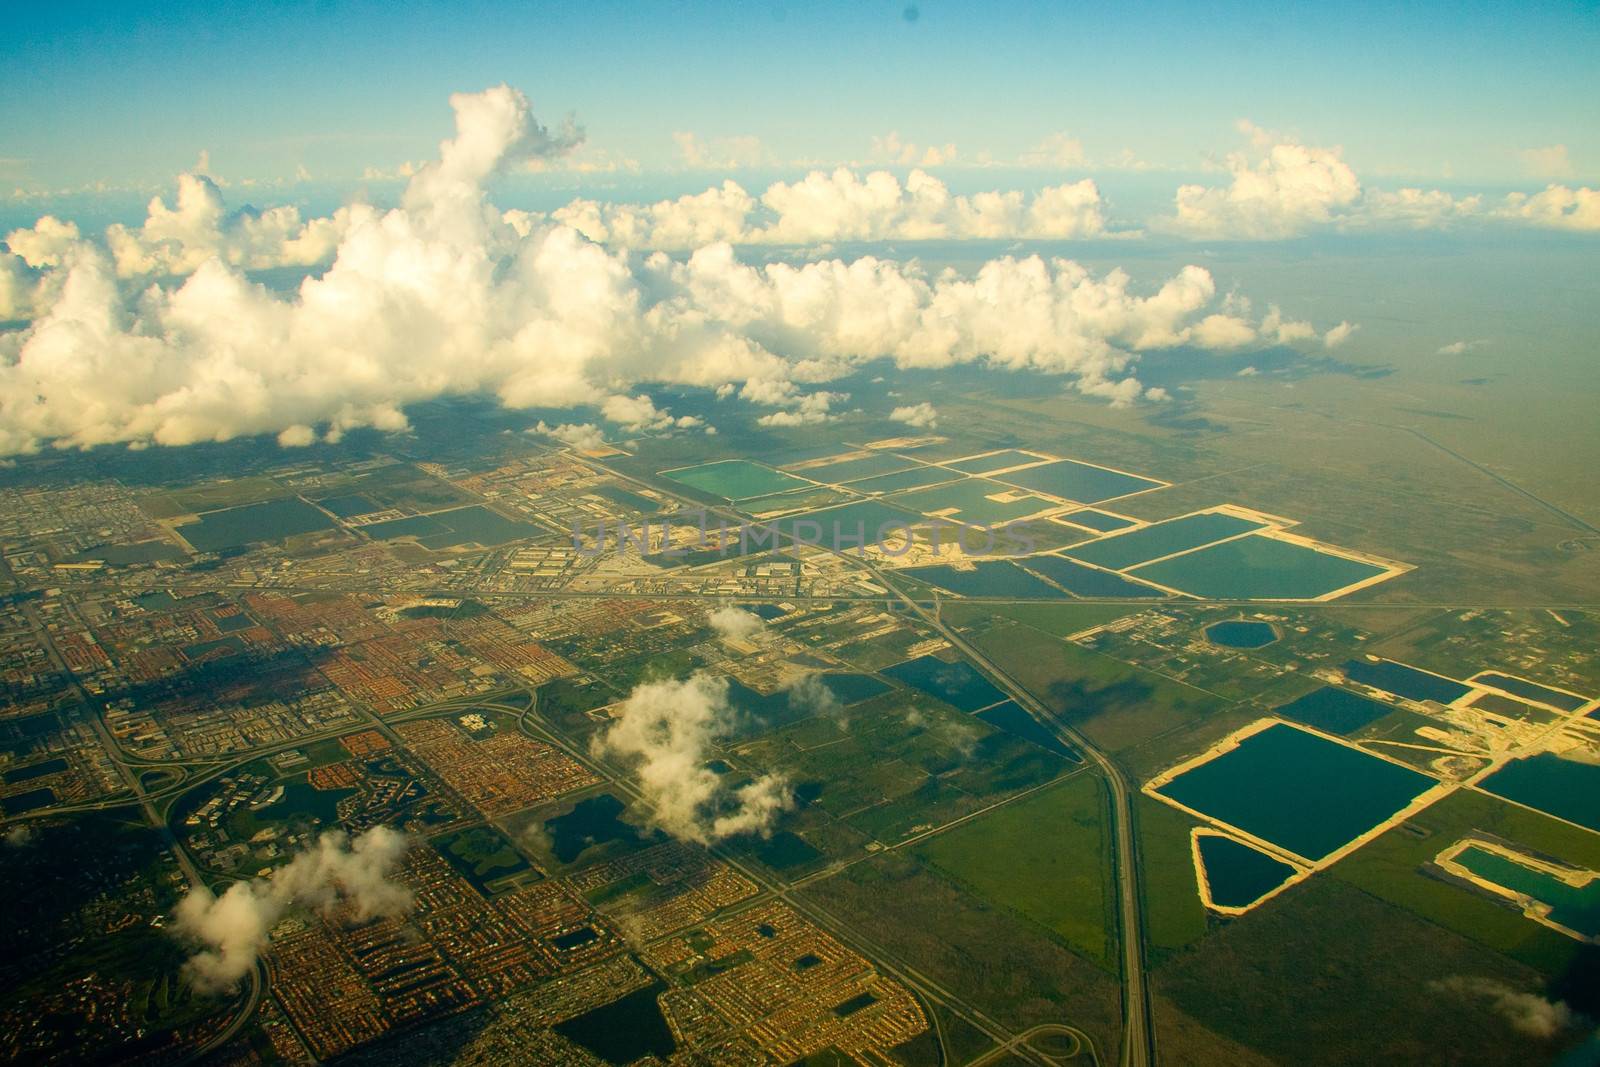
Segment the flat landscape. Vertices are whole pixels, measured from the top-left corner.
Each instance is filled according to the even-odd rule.
[[[941,4],[155,4],[9,4],[0,27],[0,999],[0,1062],[39,1067],[1501,1067],[1600,1067],[1600,27],[1595,3],[1434,6]]]

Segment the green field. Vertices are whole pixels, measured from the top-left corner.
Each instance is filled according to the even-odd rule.
[[[445,860],[479,891],[486,892],[489,883],[526,871],[530,868],[530,864],[497,829],[487,826],[467,828],[433,840],[433,845]]]
[[[1426,868],[1446,847],[1470,834],[1490,835],[1572,866],[1600,871],[1600,836],[1476,791],[1458,790],[1412,818],[1407,827],[1393,828],[1334,866],[1330,873],[1362,889],[1555,977],[1563,973],[1581,953],[1578,945],[1569,938],[1532,921],[1480,891],[1430,875]]]
[[[1115,933],[1110,876],[1112,869],[1105,829],[1107,801],[1100,778],[1082,772],[1064,782],[990,812],[916,846],[917,854],[963,885],[1061,936],[1070,946],[1107,969],[1115,969]]]
[[[1137,828],[1141,861],[1141,887],[1144,905],[1143,917],[1155,962],[1203,937],[1207,931],[1207,916],[1199,896],[1190,843],[1190,830],[1199,823],[1187,814],[1142,794],[1135,795],[1135,823]]]
[[[1123,605],[1072,603],[1054,604],[1009,604],[975,605],[948,604],[943,607],[944,618],[960,627],[970,626],[973,622],[992,617],[1002,617],[1024,624],[1048,634],[1063,637],[1125,616],[1142,609]]]
[[[1022,626],[1003,624],[975,637],[975,644],[1094,743],[1115,752],[1131,748],[1158,735],[1196,721],[1222,706],[1209,694],[1141,668],[1133,666]]]
[[[1317,875],[1234,920],[1156,968],[1155,990],[1209,1029],[1285,1064],[1337,1067],[1353,1064],[1412,1064],[1490,1065],[1551,1062],[1559,1045],[1522,1034],[1480,1001],[1450,990],[1446,983],[1468,976],[1521,992],[1540,992],[1538,975],[1476,944],[1325,875]]]

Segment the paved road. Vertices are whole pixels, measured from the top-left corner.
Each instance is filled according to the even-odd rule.
[[[1138,875],[1138,858],[1132,819],[1131,790],[1125,777],[1113,761],[1065,723],[1048,707],[994,661],[946,625],[938,614],[904,593],[901,601],[918,617],[994,678],[1014,699],[1095,763],[1107,780],[1111,794],[1122,957],[1124,1029],[1120,1062],[1127,1067],[1144,1067],[1154,1062],[1154,1037],[1150,1022],[1149,994],[1144,965],[1144,945]],[[881,581],[884,577],[869,565]]]

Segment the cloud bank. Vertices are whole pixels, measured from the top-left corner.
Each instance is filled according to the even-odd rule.
[[[219,992],[233,987],[254,967],[271,929],[290,908],[297,905],[314,907],[330,918],[346,909],[351,919],[358,922],[379,916],[396,916],[408,911],[413,900],[409,889],[388,879],[410,842],[404,835],[379,825],[350,841],[341,830],[324,833],[313,848],[300,854],[268,878],[232,884],[219,898],[204,886],[194,888],[177,904],[174,931],[202,947],[185,963],[185,970],[200,992]]]
[[[920,169],[912,170],[904,182],[888,171],[857,172],[843,167],[827,172],[817,170],[794,182],[775,182],[757,199],[732,179],[698,193],[644,205],[578,199],[547,215],[509,212],[508,222],[527,232],[539,221],[553,220],[569,225],[596,243],[618,248],[681,251],[720,241],[744,245],[810,245],[848,241],[1081,238],[1101,236],[1108,228],[1097,184],[1088,179],[1045,188],[1030,196],[1019,190],[983,192],[969,196],[952,194],[944,182]]]
[[[1249,149],[1229,154],[1223,164],[1230,178],[1226,185],[1183,184],[1176,192],[1172,214],[1152,221],[1154,229],[1198,239],[1274,240],[1331,228],[1349,230],[1383,227],[1433,229],[1468,220],[1514,222],[1542,228],[1581,231],[1600,230],[1600,190],[1552,184],[1538,194],[1510,193],[1496,202],[1479,195],[1459,197],[1445,191],[1407,187],[1396,190],[1365,188],[1338,148],[1309,146],[1274,134],[1244,120],[1238,126],[1249,141]],[[1530,164],[1549,176],[1560,176],[1566,150],[1560,145],[1531,151]]]
[[[651,809],[651,824],[682,840],[706,845],[748,832],[766,835],[779,815],[793,807],[792,794],[784,777],[767,773],[732,791],[725,787],[719,777],[706,766],[714,739],[733,733],[738,715],[728,700],[728,680],[698,672],[683,680],[670,679],[639,684],[614,710],[613,723],[593,741],[595,755],[615,755],[635,765],[644,798]]]
[[[1276,332],[1221,303],[1211,273],[1189,265],[1148,293],[1118,269],[1099,276],[1070,259],[1006,255],[963,275],[870,256],[757,266],[740,261],[729,240],[748,225],[748,196],[729,182],[680,217],[651,216],[646,243],[694,249],[681,257],[634,252],[611,231],[587,233],[585,220],[501,212],[489,202],[485,187],[504,169],[563,151],[572,141],[536,123],[522,94],[503,87],[452,97],[457,132],[410,179],[397,208],[352,204],[327,219],[301,220],[294,211],[225,213],[216,184],[191,175],[172,209],[157,200],[144,226],[110,230],[102,243],[53,218],[11,235],[0,268],[0,318],[32,320],[0,335],[0,455],[114,443],[180,445],[270,432],[289,446],[336,440],[355,427],[406,430],[405,406],[440,396],[489,393],[511,408],[596,408],[629,433],[660,429],[671,417],[634,390],[645,382],[702,387],[771,409],[766,425],[793,425],[830,419],[843,395],[819,388],[869,360],[887,356],[906,369],[969,363],[1063,374],[1082,392],[1122,404],[1150,396],[1132,372],[1140,351],[1167,347],[1234,348]],[[1092,182],[1048,188],[1029,201],[1017,192],[955,197],[933,178],[836,173],[773,186],[762,198],[773,213],[762,230],[779,241],[1092,231],[1101,225]],[[304,264],[331,246],[327,267],[284,295],[249,279],[246,269]],[[566,434],[593,439],[576,419]]]

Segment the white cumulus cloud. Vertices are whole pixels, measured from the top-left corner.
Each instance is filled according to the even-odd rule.
[[[869,256],[751,265],[737,257],[733,239],[809,243],[847,239],[1092,234],[1104,226],[1093,183],[958,197],[926,173],[818,174],[767,189],[760,207],[734,183],[623,215],[582,206],[547,217],[498,210],[487,199],[486,184],[505,169],[566,151],[579,135],[538,125],[520,92],[504,87],[452,97],[457,132],[411,176],[397,208],[353,204],[325,220],[223,210],[218,186],[201,176],[182,183],[176,208],[154,205],[143,227],[111,230],[101,243],[52,218],[10,236],[0,266],[0,315],[30,321],[0,335],[0,454],[114,443],[180,445],[270,432],[288,447],[335,439],[354,427],[405,430],[407,405],[440,396],[488,393],[508,407],[594,408],[629,432],[699,424],[658,410],[639,386],[651,383],[701,387],[771,408],[769,426],[834,419],[845,396],[823,387],[866,361],[887,356],[903,368],[971,363],[1065,374],[1085,393],[1123,404],[1147,395],[1134,373],[1139,351],[1180,345],[1233,346],[1257,323],[1217,304],[1216,284],[1205,269],[1190,265],[1148,292],[1119,269],[1099,276],[1070,259],[1006,255],[965,274]],[[305,263],[331,242],[326,268],[281,293],[250,280],[247,269]],[[544,432],[596,444],[592,425],[577,421]],[[637,242],[691,250],[683,257],[630,251]]]
[[[726,605],[711,612],[707,620],[720,637],[738,640],[745,640],[760,632],[765,625],[762,619],[754,613],[734,605]]]
[[[932,428],[937,425],[938,413],[934,405],[928,402],[921,402],[911,405],[894,407],[889,416],[891,420],[904,423],[915,428]]]
[[[714,740],[732,733],[738,716],[729,702],[727,679],[698,672],[683,680],[668,679],[640,684],[613,710],[613,723],[592,742],[597,755],[616,755],[634,765],[653,825],[682,840],[708,844],[745,833],[767,834],[779,815],[793,807],[792,794],[784,777],[767,773],[732,791],[706,766]]]
[[[410,842],[404,835],[379,825],[350,841],[342,831],[325,832],[314,847],[298,855],[268,878],[234,883],[219,897],[203,886],[194,888],[180,900],[175,912],[175,932],[200,946],[184,965],[199,989],[210,993],[231,988],[253,968],[273,926],[293,906],[313,906],[330,918],[347,911],[353,921],[403,914],[413,904],[410,890],[389,878]]]

